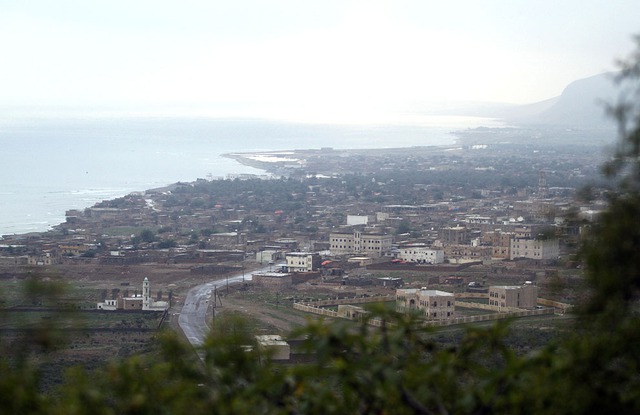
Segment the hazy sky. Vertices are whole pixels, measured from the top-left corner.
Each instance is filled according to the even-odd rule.
[[[248,115],[327,119],[360,119],[390,110],[414,111],[440,103],[463,100],[517,103],[529,103],[559,95],[569,82],[616,68],[613,61],[629,54],[633,48],[632,35],[640,33],[640,2],[636,0],[467,0],[366,1],[152,0],[48,0],[20,1],[0,0],[0,105],[97,108],[127,111],[201,112],[216,115]]]

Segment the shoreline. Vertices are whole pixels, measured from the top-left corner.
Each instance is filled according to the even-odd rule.
[[[322,157],[344,157],[356,155],[366,155],[364,156],[387,154],[411,154],[423,152],[428,152],[432,154],[440,152],[449,152],[463,149],[463,145],[458,143],[458,138],[453,144],[443,145],[416,146],[381,148],[336,149],[328,147],[324,148],[262,151],[236,152],[222,154],[221,156],[235,161],[245,166],[265,171],[270,174],[281,174],[309,166],[314,161]],[[318,173],[328,173],[324,171]]]
[[[330,176],[343,174],[358,173],[358,168],[355,163],[339,163],[347,158],[354,160],[370,157],[379,159],[385,156],[399,155],[409,157],[420,156],[431,157],[441,155],[446,156],[469,149],[491,151],[498,146],[537,146],[560,145],[564,147],[575,146],[578,142],[581,149],[586,145],[600,149],[603,144],[614,141],[607,130],[560,130],[556,127],[538,128],[522,126],[511,127],[482,127],[453,130],[448,133],[454,138],[453,143],[384,148],[385,147],[339,149],[328,147],[301,149],[217,153],[220,159],[234,160],[228,166],[223,164],[226,172],[215,172],[215,177],[203,170],[187,180],[170,181],[164,184],[157,183],[146,187],[143,183],[134,190],[91,200],[85,196],[67,194],[63,196],[55,193],[40,193],[29,195],[30,199],[10,197],[18,190],[7,188],[6,199],[0,201],[8,206],[23,206],[27,203],[40,207],[34,212],[24,212],[18,207],[12,211],[5,211],[5,217],[9,219],[7,229],[0,231],[0,235],[10,236],[49,232],[65,221],[65,211],[72,209],[83,209],[105,200],[112,200],[136,192],[144,194],[148,190],[167,187],[180,183],[196,182],[200,177],[207,180],[217,179],[286,177],[307,174]],[[237,164],[260,172],[246,172],[250,169],[232,168]],[[233,174],[232,170],[245,172]]]
[[[65,212],[70,209],[83,209],[101,201],[172,184],[179,181],[192,182],[199,179],[243,177],[244,174],[285,174],[304,165],[302,153],[296,153],[295,161],[259,159],[243,153],[243,149],[254,149],[250,153],[265,155],[260,149],[266,145],[280,151],[268,151],[269,156],[286,153],[281,149],[301,147],[311,149],[323,146],[331,147],[370,148],[380,152],[380,146],[387,144],[400,146],[426,143],[451,144],[455,141],[455,129],[468,125],[482,124],[482,120],[470,122],[463,118],[460,126],[444,127],[436,122],[432,125],[382,125],[368,126],[346,125],[312,125],[266,120],[235,120],[168,118],[161,121],[131,117],[124,120],[102,119],[76,120],[62,117],[42,120],[23,131],[5,132],[0,135],[26,144],[56,137],[61,140],[54,153],[49,151],[31,154],[26,158],[6,156],[3,160],[7,171],[29,172],[5,181],[5,186],[0,188],[0,203],[3,207],[4,222],[0,227],[0,235],[15,235],[33,232],[46,232],[65,220]],[[109,187],[126,188],[122,193],[80,196],[72,193]],[[80,144],[77,151],[63,150]],[[22,146],[12,150],[22,156]],[[85,137],[82,142],[75,142],[76,137]],[[307,153],[321,150],[301,150]],[[24,121],[15,124],[20,128]]]
[[[390,153],[403,153],[412,154],[417,151],[427,151],[431,152],[450,151],[460,147],[455,145],[432,145],[430,146],[419,146],[388,148],[346,149],[335,149],[330,147],[309,149],[278,150],[223,153],[219,157],[233,160],[240,165],[261,171],[265,174],[247,173],[226,173],[226,176],[218,176],[219,179],[231,179],[235,177],[244,177],[267,178],[271,176],[287,176],[300,170],[322,157],[342,157],[360,154],[368,155]],[[170,188],[179,183],[193,183],[200,179],[196,177],[189,181],[178,181],[159,186],[150,186],[145,189],[132,190],[122,194],[115,195],[110,198],[97,200],[79,207],[79,203],[73,203],[73,198],[67,196],[69,203],[64,209],[59,222],[54,223],[46,218],[36,218],[32,223],[24,224],[26,229],[13,231],[0,231],[0,240],[13,237],[35,234],[42,234],[53,231],[66,220],[65,214],[68,210],[89,208],[102,201],[115,199],[135,193],[144,193],[158,189]],[[36,225],[45,225],[46,227],[40,228]],[[318,174],[327,173],[318,171]],[[344,173],[342,170],[336,173]]]

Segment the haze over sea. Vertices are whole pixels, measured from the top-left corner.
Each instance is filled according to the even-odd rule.
[[[238,173],[264,173],[221,156],[225,153],[333,147],[339,149],[407,147],[454,144],[455,137],[449,132],[482,126],[500,126],[499,122],[484,118],[449,116],[429,116],[409,123],[352,125],[342,124],[329,125],[272,121],[260,119],[164,118],[143,117],[43,118],[17,118],[0,120],[0,164],[3,174],[0,183],[0,235],[45,231],[65,220],[65,210],[82,209],[103,200],[122,196],[131,192],[160,187],[180,181],[193,181],[210,176],[221,177]]]

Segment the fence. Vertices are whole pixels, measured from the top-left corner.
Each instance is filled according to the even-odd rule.
[[[570,304],[564,303],[546,299],[538,298],[537,302],[542,305],[543,305],[556,308],[561,309],[563,313],[569,310],[574,307]]]
[[[508,312],[473,316],[461,317],[455,318],[451,320],[437,321],[426,321],[424,326],[431,327],[447,326],[451,325],[471,323],[504,319],[519,317],[535,316],[540,315],[554,314],[554,309],[550,308],[544,309],[526,310],[512,311]]]
[[[355,304],[371,303],[380,302],[395,301],[395,295],[382,295],[378,296],[360,297],[341,298],[337,298],[303,303],[309,305],[322,306],[326,307],[327,306],[346,305]]]
[[[425,321],[423,327],[438,327],[479,322],[521,317],[545,315],[556,313],[554,308],[544,308],[531,310],[511,309],[507,312],[489,314],[473,316],[459,317],[447,320]],[[342,317],[335,311],[323,307],[345,304],[357,304],[388,301],[394,301],[396,296],[386,295],[387,296],[363,297],[322,300],[309,303],[294,303],[292,308],[301,311],[336,318]],[[464,303],[467,307],[496,311],[496,307],[478,303]],[[367,324],[375,326],[381,326],[384,322],[377,318],[367,319]],[[549,300],[543,300],[546,302],[557,303]]]
[[[309,305],[301,303],[294,303],[293,306],[294,309],[310,313],[322,315],[336,318],[339,317],[337,312],[324,308],[314,305]]]

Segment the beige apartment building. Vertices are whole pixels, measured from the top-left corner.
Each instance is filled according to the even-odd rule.
[[[444,252],[445,258],[449,260],[450,263],[455,263],[459,264],[463,263],[487,261],[491,259],[493,252],[492,247],[488,246],[470,245],[449,245],[444,247]]]
[[[557,238],[545,239],[515,238],[511,240],[510,247],[510,259],[523,258],[533,259],[545,261],[554,260],[558,258],[559,252],[559,243]]]
[[[455,298],[453,293],[436,290],[428,290],[424,288],[420,289],[396,289],[396,311],[402,312],[418,311],[430,320],[446,320],[455,318]]]
[[[514,308],[523,309],[531,309],[536,307],[538,294],[538,287],[529,282],[528,282],[520,286],[490,286],[489,291],[489,305],[498,307],[500,311],[507,311]]]
[[[309,272],[317,270],[320,266],[321,262],[321,258],[318,253],[302,252],[290,252],[285,254],[287,272]]]
[[[439,264],[444,262],[445,256],[443,249],[434,249],[422,244],[417,243],[415,244],[410,244],[399,247],[398,252],[398,258],[409,262],[432,264]]]
[[[335,232],[330,234],[330,250],[332,255],[366,255],[372,257],[381,257],[391,250],[393,239],[392,235],[382,234],[375,234],[365,233],[358,230],[353,231]]]
[[[438,237],[441,242],[446,245],[459,244],[466,244],[468,241],[468,235],[467,228],[463,226],[456,226],[454,227],[447,227],[441,228],[438,232]]]
[[[482,237],[482,242],[491,246],[492,248],[492,253],[491,255],[492,259],[510,259],[510,244],[515,235],[513,232],[504,232],[499,229],[495,230],[483,232]]]

